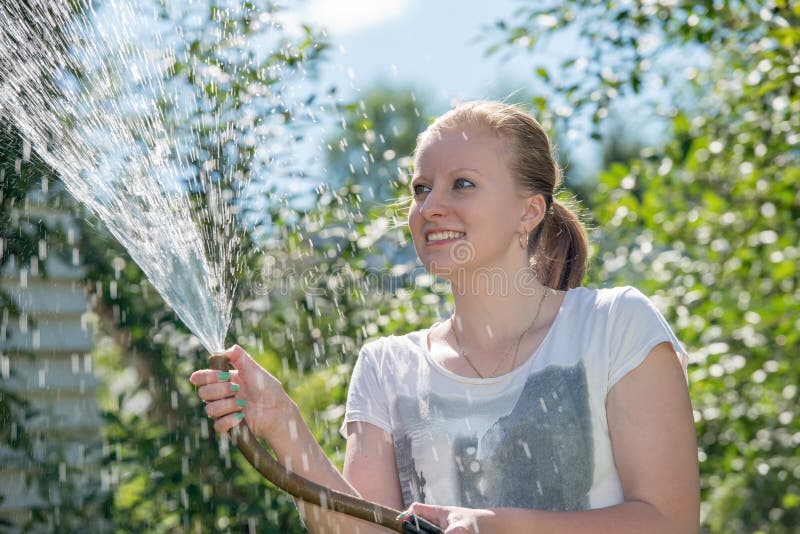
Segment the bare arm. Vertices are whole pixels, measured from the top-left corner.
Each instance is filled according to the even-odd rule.
[[[359,492],[361,496],[371,501],[380,503],[399,510],[403,509],[403,502],[396,462],[394,445],[391,435],[378,427],[369,423],[359,422],[350,422],[348,426],[348,436],[344,467],[344,476]]]
[[[349,423],[343,475],[333,466],[297,412],[293,419],[287,418],[287,425],[293,425],[299,429],[297,441],[293,443],[281,442],[271,446],[284,465],[291,464],[296,472],[302,476],[341,492],[348,493],[399,510],[403,506],[391,437],[381,429],[369,423]],[[298,508],[307,528],[314,533],[350,532],[364,534],[384,534],[392,530],[297,500]]]
[[[619,381],[608,394],[606,403],[609,428],[615,461],[623,490],[625,503],[605,508],[572,512],[554,512],[509,508],[474,510],[414,504],[411,509],[416,513],[443,526],[451,526],[446,532],[517,533],[525,532],[538,533],[697,533],[699,529],[699,473],[694,426],[687,386],[674,351],[668,342],[655,346],[642,364]]]
[[[199,388],[198,394],[206,403],[206,414],[215,419],[214,428],[218,433],[225,434],[244,419],[252,431],[271,446],[279,462],[302,477],[343,493],[354,495],[395,508],[402,506],[399,496],[399,485],[394,459],[394,450],[390,437],[377,427],[364,423],[351,430],[346,451],[345,470],[354,479],[352,485],[330,462],[303,419],[297,406],[286,394],[280,382],[260,366],[240,347],[236,346],[227,352],[236,370],[221,374],[209,369],[196,371],[189,380]],[[356,532],[367,534],[392,532],[388,529],[317,506],[298,501],[298,507],[310,532]]]

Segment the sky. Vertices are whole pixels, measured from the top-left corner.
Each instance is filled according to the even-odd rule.
[[[478,0],[309,0],[300,11],[299,17],[327,30],[334,45],[330,64],[325,72],[326,79],[337,84],[345,97],[356,96],[381,83],[413,87],[418,94],[433,104],[433,111],[444,111],[452,101],[479,98],[502,98],[515,89],[526,84],[525,77],[512,75],[512,69],[522,69],[527,64],[522,57],[512,63],[504,64],[496,57],[486,57],[485,52],[491,41],[486,38],[478,42],[478,38],[487,36],[484,28],[512,15],[520,0],[494,0],[490,2]]]

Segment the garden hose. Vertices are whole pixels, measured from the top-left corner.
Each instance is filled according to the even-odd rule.
[[[274,458],[259,442],[247,425],[243,421],[230,431],[235,444],[251,465],[268,480],[280,489],[305,502],[381,525],[394,531],[409,534],[417,533],[438,534],[442,532],[440,528],[425,520],[412,515],[401,521],[396,518],[400,511],[328,488],[298,475],[288,470]],[[229,371],[229,358],[223,353],[213,353],[210,358],[210,368],[217,371]]]

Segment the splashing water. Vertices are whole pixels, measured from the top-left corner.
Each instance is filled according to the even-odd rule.
[[[46,164],[57,170],[68,191],[98,216],[125,248],[165,300],[210,353],[222,349],[231,318],[235,279],[229,274],[239,259],[239,240],[233,228],[236,207],[230,198],[241,195],[247,179],[219,173],[212,167],[195,173],[185,158],[192,140],[173,132],[160,104],[167,99],[180,111],[180,95],[166,83],[176,58],[168,46],[141,46],[141,28],[149,29],[157,44],[161,39],[157,24],[164,24],[164,6],[155,3],[145,10],[146,2],[110,1],[104,14],[89,1],[33,0],[26,2],[0,2],[0,18],[5,26],[0,32],[0,113],[15,124]],[[215,128],[218,116],[204,117],[205,128]],[[203,204],[192,203],[190,191],[204,196]],[[206,70],[213,76],[225,76],[211,65]],[[193,98],[182,105],[197,109]],[[77,4],[79,15],[69,6]]]
[[[156,103],[143,92],[129,99],[119,97],[131,94],[125,85],[144,76],[156,81],[164,75],[165,58],[148,58],[131,45],[136,41],[132,32],[138,17],[128,4],[115,5],[118,20],[92,23],[88,18],[75,17],[70,27],[58,27],[73,18],[67,3],[37,0],[27,3],[2,3],[0,16],[7,24],[0,43],[3,85],[0,91],[0,107],[5,115],[11,117],[45,162],[57,169],[68,191],[98,216],[126,249],[158,291],[209,351],[221,349],[231,317],[232,288],[225,283],[224,268],[234,252],[232,244],[216,241],[223,248],[216,259],[205,255],[204,238],[195,219],[200,216],[217,228],[228,216],[219,190],[212,190],[210,209],[195,214],[181,185],[186,173],[168,155],[172,148]],[[146,65],[153,70],[141,74],[138,65]],[[206,191],[209,184],[199,184]]]

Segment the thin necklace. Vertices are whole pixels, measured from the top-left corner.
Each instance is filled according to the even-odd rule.
[[[542,298],[539,304],[533,321],[529,327],[520,337],[517,341],[515,353],[511,369],[515,369],[518,356],[519,348],[521,341],[526,333],[530,330],[537,320],[539,315],[544,301],[550,293],[550,289],[545,287],[544,293]]]
[[[451,316],[451,328],[453,331],[456,342],[460,350],[460,354],[472,368],[480,378],[485,378],[479,371],[467,355],[465,350],[461,346],[460,342],[453,323],[453,316]],[[510,355],[515,345],[513,342],[506,351],[503,357],[499,359],[497,364],[492,372],[489,376],[495,375],[500,366]]]
[[[536,323],[540,313],[544,301],[547,297],[550,289],[545,287],[545,289],[532,322],[520,335],[515,342],[509,348],[504,356],[499,361],[489,376],[484,376],[477,368],[468,356],[458,337],[454,322],[454,315],[451,315],[450,321],[451,326],[460,354],[464,359],[481,379],[489,377],[494,377],[501,365],[508,357],[514,348],[514,361],[513,359],[511,370],[515,368],[520,345],[523,338],[533,327]]]

